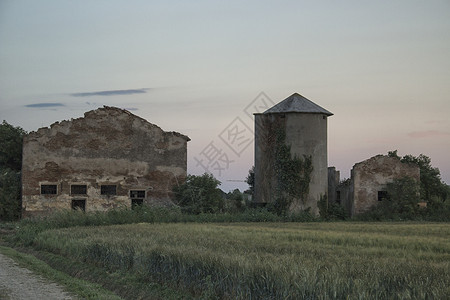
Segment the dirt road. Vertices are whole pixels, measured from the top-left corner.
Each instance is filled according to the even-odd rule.
[[[45,279],[42,277],[31,272],[31,271],[21,267],[10,258],[0,253],[0,300],[16,300],[31,299],[35,300],[60,299],[77,299],[64,291],[62,287]]]

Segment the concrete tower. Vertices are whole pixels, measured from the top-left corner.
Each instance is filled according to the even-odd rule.
[[[328,187],[327,136],[327,118],[333,114],[304,97],[296,93],[262,113],[255,114],[255,184],[254,202],[258,204],[274,203],[281,196],[285,196],[291,200],[289,210],[293,212],[310,208],[312,213],[318,214],[317,202],[327,194]],[[280,167],[280,153],[290,151],[291,159],[300,158],[305,162],[309,161],[313,169],[308,172],[309,186],[306,193],[298,193],[293,183],[301,182],[301,178],[305,173],[299,175],[300,180],[290,181],[294,177],[291,172],[297,172],[295,167],[289,168],[291,162],[284,160],[284,166]],[[290,195],[288,189],[292,189]],[[287,181],[291,186],[286,185]]]

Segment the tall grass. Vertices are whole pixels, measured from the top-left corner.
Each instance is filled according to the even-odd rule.
[[[117,210],[113,210],[105,212],[93,212],[87,213],[72,210],[56,212],[50,215],[46,216],[23,219],[17,225],[18,229],[12,242],[30,247],[38,233],[49,229],[64,228],[80,226],[94,226],[124,224],[145,223],[178,223],[195,222],[200,223],[221,222],[285,222],[314,221],[318,220],[308,212],[303,212],[288,216],[279,216],[264,209],[249,209],[243,212],[235,213],[222,213],[218,214],[208,213],[195,215],[185,214],[178,208],[163,208],[142,206],[133,210],[127,209]]]
[[[371,299],[443,299],[450,294],[450,228],[449,224],[351,223],[249,223],[197,224],[193,223],[163,224],[139,223],[135,224],[48,230],[38,234],[33,243],[36,248],[73,257],[107,269],[111,272],[129,272],[146,281],[154,281],[189,290],[194,295],[213,295],[218,298],[235,299],[328,299],[332,298]]]

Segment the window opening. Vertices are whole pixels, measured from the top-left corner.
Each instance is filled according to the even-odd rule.
[[[130,190],[131,205],[133,209],[137,206],[142,206],[145,196],[145,190]]]
[[[56,195],[57,193],[57,185],[51,185],[45,184],[47,185],[41,185],[41,194],[52,195]]]
[[[101,195],[116,195],[117,193],[117,186],[115,185],[102,185],[101,188]]]
[[[341,202],[341,191],[336,191],[336,201],[339,205]]]
[[[86,195],[87,193],[87,185],[71,185],[71,195]]]
[[[131,199],[132,210],[133,209],[136,207],[144,205],[143,204],[143,199]]]
[[[386,199],[387,199],[387,191],[378,191],[378,201],[382,201]]]
[[[145,190],[131,190],[130,193],[130,198],[145,198]]]
[[[73,210],[79,210],[84,212],[85,210],[86,204],[86,200],[84,199],[75,199],[77,200],[72,200],[72,205],[71,205]]]

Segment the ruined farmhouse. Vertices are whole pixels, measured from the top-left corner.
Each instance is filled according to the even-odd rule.
[[[172,188],[185,181],[187,169],[187,143],[190,139],[185,135],[175,132],[165,132],[159,127],[123,109],[107,106],[85,113],[83,118],[53,123],[49,128],[42,128],[25,136],[23,146],[22,183],[22,216],[44,214],[63,209],[79,209],[85,211],[104,211],[116,208],[130,208],[136,205],[172,205]],[[386,198],[386,184],[404,177],[410,177],[420,181],[419,167],[401,162],[398,158],[380,155],[354,165],[350,179],[341,182],[339,171],[332,167],[328,168],[327,141],[327,119],[334,114],[296,93],[261,113],[255,113],[255,170],[253,203],[258,207],[270,204],[285,205],[290,213],[308,209],[314,214],[318,214],[318,203],[322,198],[342,205],[350,216],[365,212]]]
[[[287,202],[291,211],[310,209],[312,213],[318,214],[317,204],[321,197],[326,197],[328,192],[327,169],[328,165],[327,156],[327,119],[332,113],[300,95],[295,93],[266,111],[255,115],[255,189],[254,202],[261,204],[273,203],[278,201]]]
[[[129,208],[143,203],[165,205],[171,204],[172,194],[172,187],[184,181],[186,177],[187,163],[187,143],[190,139],[185,135],[175,132],[166,132],[157,126],[123,109],[107,106],[85,113],[84,117],[68,121],[56,122],[48,128],[42,128],[25,136],[23,147],[22,188],[22,201],[23,215],[46,214],[54,210],[75,208],[87,211],[104,211],[119,207]]]
[[[420,169],[418,165],[401,162],[399,158],[382,155],[378,155],[364,161],[355,164],[351,171],[351,178],[345,181],[340,182],[340,172],[335,169],[335,167],[329,167],[328,172],[329,187],[328,198],[329,202],[334,202],[342,205],[350,217],[351,216],[366,212],[381,201],[385,200],[387,196],[387,184],[392,182],[396,179],[407,177],[413,178],[419,186],[420,182]]]

